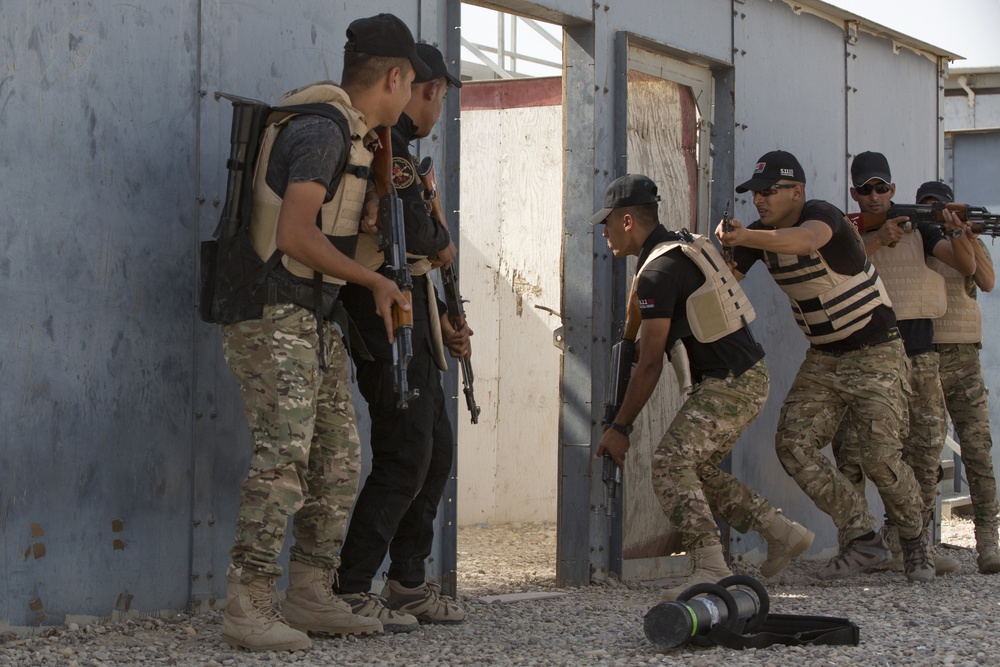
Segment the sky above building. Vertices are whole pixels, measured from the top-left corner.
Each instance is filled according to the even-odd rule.
[[[1000,67],[1000,0],[826,0],[832,4],[865,18],[951,52],[963,56],[966,60],[956,60],[951,67]]]

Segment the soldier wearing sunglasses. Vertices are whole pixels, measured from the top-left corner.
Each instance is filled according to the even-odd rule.
[[[815,573],[819,579],[835,579],[849,576],[892,559],[883,536],[875,531],[876,523],[863,493],[820,451],[831,441],[847,411],[860,437],[859,463],[864,474],[873,480],[902,539],[907,577],[918,582],[935,578],[921,520],[919,490],[911,468],[901,458],[900,434],[905,413],[903,349],[890,303],[881,279],[865,255],[858,231],[837,207],[822,200],[806,200],[804,171],[793,154],[775,150],[759,158],[752,177],[735,189],[739,193],[751,191],[760,218],[746,228],[734,219],[728,232],[720,224],[715,233],[723,245],[735,247],[733,272],[739,279],[760,260],[789,299],[795,320],[811,344],[783,404],[776,434],[776,452],[784,469],[838,528],[840,552]]]
[[[947,308],[945,278],[927,265],[929,260],[936,259],[965,276],[974,273],[976,265],[972,243],[966,234],[952,240],[950,232],[964,229],[965,225],[951,211],[945,211],[947,239],[939,225],[928,223],[911,224],[907,217],[895,217],[863,235],[865,250],[882,278],[892,302],[908,362],[907,377],[909,388],[909,433],[903,440],[903,460],[912,468],[920,490],[924,539],[929,541],[938,485],[941,474],[940,457],[947,431],[945,400],[939,375],[939,355],[934,346],[934,320],[944,315]],[[851,196],[864,214],[885,214],[889,212],[895,192],[888,161],[883,154],[869,151],[857,155],[851,163]],[[842,472],[862,490],[865,483],[858,456],[859,439],[850,420],[845,420],[833,443],[834,453]],[[894,555],[886,569],[901,570],[903,566],[897,526],[889,517],[880,531]],[[960,569],[958,561],[939,553],[932,553],[936,574],[946,574]]]

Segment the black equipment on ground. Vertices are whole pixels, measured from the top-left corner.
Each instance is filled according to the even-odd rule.
[[[646,638],[660,649],[676,648],[691,642],[701,646],[722,646],[735,649],[760,648],[772,645],[859,645],[860,633],[858,626],[845,618],[803,615],[769,614],[770,602],[766,589],[759,581],[744,575],[736,575],[723,579],[715,584],[698,584],[684,591],[677,600],[659,603],[648,611],[644,618],[643,628]]]

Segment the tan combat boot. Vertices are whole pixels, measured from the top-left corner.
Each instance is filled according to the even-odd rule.
[[[466,613],[452,597],[440,595],[440,589],[437,584],[426,582],[419,586],[413,587],[407,587],[395,580],[389,580],[382,592],[388,607],[403,613],[409,614],[426,623],[454,624],[463,622]]]
[[[760,567],[760,574],[766,578],[773,577],[784,569],[790,561],[805,552],[811,545],[815,537],[814,533],[800,524],[790,520],[783,516],[780,511],[770,508],[761,520],[760,533],[768,543],[767,557]]]
[[[413,615],[390,608],[382,597],[369,592],[361,593],[341,593],[337,596],[352,608],[354,614],[378,620],[382,626],[384,633],[410,632],[419,629],[419,620]]]
[[[892,560],[886,563],[870,569],[876,570],[904,571],[902,551],[896,526],[885,523],[879,532],[883,537],[892,554]],[[936,547],[931,547],[931,556],[936,576],[950,574],[960,570],[960,562],[956,559],[938,552]]]
[[[903,556],[904,572],[908,580],[923,583],[931,581],[935,578],[936,572],[929,542],[929,531],[925,528],[917,537],[910,540],[900,537],[900,544]]]
[[[663,591],[662,600],[676,600],[679,595],[692,586],[699,583],[714,583],[733,574],[727,565],[721,544],[717,544],[699,549],[690,550],[689,555],[695,571],[680,585]]]
[[[274,578],[257,577],[248,583],[228,583],[227,598],[223,618],[222,640],[231,646],[256,651],[294,651],[308,649],[312,642],[306,634],[288,626],[273,602]]]
[[[297,630],[334,635],[350,635],[381,634],[383,629],[378,619],[355,615],[348,604],[333,594],[330,570],[307,565],[294,560],[289,563],[289,583],[282,609],[289,625]]]
[[[998,551],[998,542],[997,527],[994,525],[986,526],[975,526],[975,533],[978,555],[977,561],[978,569],[981,574],[993,574],[1000,573],[1000,551]]]
[[[851,540],[841,547],[839,553],[816,571],[816,578],[823,580],[828,580],[844,578],[875,568],[890,561],[892,557],[892,553],[886,543],[882,532],[875,533],[871,539],[864,540],[859,537]]]

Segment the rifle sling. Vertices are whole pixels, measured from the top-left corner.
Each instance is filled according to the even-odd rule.
[[[858,645],[860,641],[860,631],[857,625],[845,618],[808,615],[769,614],[757,631],[745,635],[727,628],[721,623],[716,625],[705,635],[694,638],[695,643],[705,646],[718,645],[733,649],[762,648],[776,644],[791,646],[814,645]],[[742,626],[735,629],[742,631]]]

